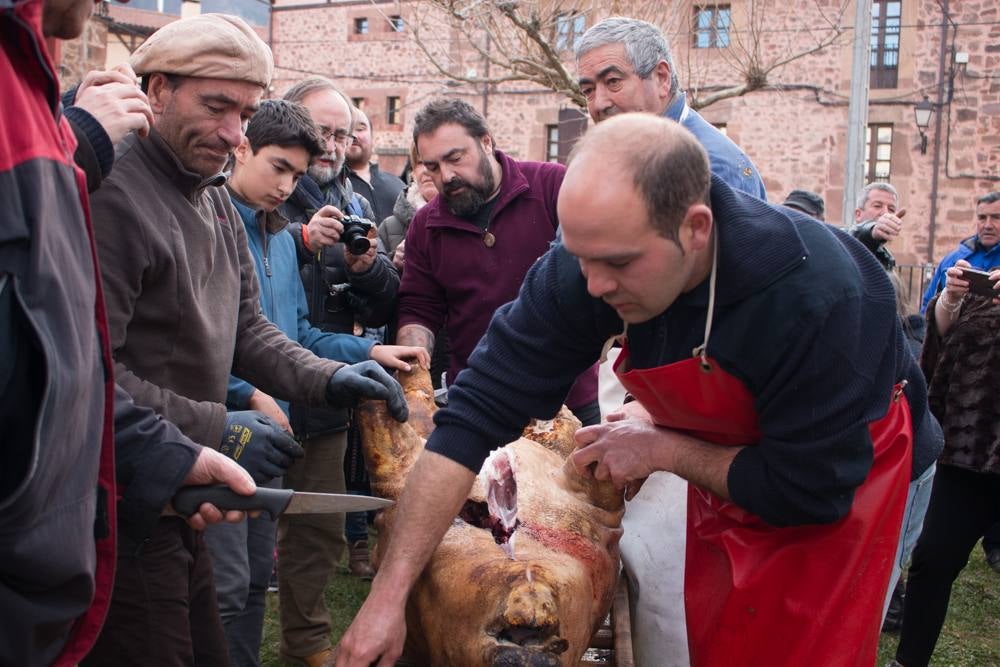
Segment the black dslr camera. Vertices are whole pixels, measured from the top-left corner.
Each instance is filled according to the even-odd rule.
[[[339,240],[345,244],[349,253],[355,255],[361,255],[367,252],[371,246],[371,241],[368,237],[369,231],[375,229],[375,224],[355,215],[346,215],[342,219],[343,231]]]

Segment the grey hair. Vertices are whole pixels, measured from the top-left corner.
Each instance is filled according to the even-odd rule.
[[[296,83],[285,92],[282,99],[300,104],[309,96],[313,93],[328,90],[332,91],[347,103],[348,108],[352,110],[354,106],[350,99],[340,90],[336,86],[330,79],[320,76],[314,76],[302,80]],[[351,110],[351,121],[353,126],[354,118],[354,114]]]
[[[976,201],[977,206],[981,204],[991,204],[995,202],[1000,201],[1000,191],[992,191],[983,196],[978,198]]]
[[[601,21],[590,28],[576,41],[575,56],[577,61],[591,50],[610,44],[623,44],[627,58],[638,76],[644,79],[648,78],[661,60],[667,62],[671,75],[671,94],[677,93],[679,83],[671,54],[666,39],[658,27],[646,21],[624,17],[611,17]]]
[[[896,200],[898,205],[899,197],[897,190],[890,183],[876,182],[872,182],[865,186],[858,195],[856,201],[856,209],[863,209],[867,201],[870,192],[874,190],[880,190],[890,193]]]

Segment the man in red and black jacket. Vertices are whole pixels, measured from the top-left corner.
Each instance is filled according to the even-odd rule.
[[[4,612],[4,629],[0,636],[0,665],[78,664],[94,642],[106,613],[114,574],[116,531],[127,532],[141,543],[182,484],[224,482],[243,495],[254,492],[254,482],[233,460],[193,443],[151,410],[134,405],[126,392],[114,384],[102,293],[97,275],[87,198],[87,175],[72,162],[77,143],[60,107],[58,82],[44,39],[77,37],[93,8],[93,0],[0,0],[0,97],[5,101],[0,120],[0,305],[0,431],[5,435],[0,455],[0,607]],[[208,504],[188,520],[195,527],[222,520],[223,514]],[[230,513],[225,518],[238,521],[242,513]]]

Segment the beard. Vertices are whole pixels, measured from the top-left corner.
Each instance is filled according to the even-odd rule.
[[[346,157],[346,161],[349,166],[353,168],[362,167],[370,162],[372,154],[371,150],[355,143],[347,149]]]
[[[461,217],[472,217],[481,209],[495,190],[496,183],[490,163],[484,150],[479,146],[480,158],[478,168],[481,184],[475,185],[457,176],[444,183],[440,196],[452,214]],[[458,188],[464,188],[462,192],[454,193]]]
[[[307,171],[308,175],[322,188],[324,188],[337,179],[344,165],[344,155],[338,156],[335,154],[324,154],[315,160],[310,166]],[[333,166],[327,166],[318,160],[329,160],[334,162]]]

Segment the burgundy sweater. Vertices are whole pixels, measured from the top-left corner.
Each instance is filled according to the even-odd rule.
[[[406,265],[399,292],[399,325],[418,324],[436,333],[446,322],[452,356],[447,378],[450,385],[466,366],[468,357],[485,332],[493,315],[499,307],[515,298],[528,270],[554,240],[557,226],[556,201],[565,171],[564,166],[554,163],[518,162],[498,150],[494,153],[503,171],[500,190],[487,227],[497,240],[491,248],[484,244],[482,231],[472,222],[452,214],[438,196],[419,210],[410,225],[406,237]],[[595,365],[579,377],[565,401],[571,409],[597,400],[597,369]]]

